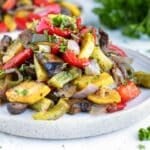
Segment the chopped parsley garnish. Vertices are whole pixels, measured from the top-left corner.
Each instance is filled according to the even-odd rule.
[[[60,52],[65,52],[67,49],[67,44],[64,40],[64,42],[60,44]]]
[[[148,128],[143,128],[139,129],[138,133],[138,137],[140,141],[149,140],[150,140],[150,127],[146,127]]]
[[[74,29],[75,25],[74,24],[68,17],[60,15],[59,15],[55,17],[54,17],[52,21],[53,21],[53,25],[57,27],[59,27],[63,29],[65,28],[69,28]]]
[[[24,90],[15,90],[15,91],[18,95],[25,96],[28,94],[28,90],[26,89],[22,89]]]

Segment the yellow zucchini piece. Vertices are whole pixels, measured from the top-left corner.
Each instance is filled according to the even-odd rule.
[[[13,17],[10,15],[5,15],[4,18],[4,22],[9,30],[10,31],[14,31],[15,30],[17,26],[15,21]]]
[[[135,72],[134,75],[134,77],[137,85],[138,84],[140,86],[147,88],[150,88],[150,73],[143,72],[141,71],[137,71],[139,72]]]
[[[15,12],[15,17],[23,18],[28,16],[30,12],[26,10],[19,10]]]
[[[90,84],[94,84],[98,86],[99,87],[106,87],[114,83],[114,81],[112,77],[112,76],[105,72],[101,73],[100,75],[94,76],[83,76],[79,78],[78,78],[74,81],[74,85],[75,85],[80,89],[82,89],[86,87]]]
[[[34,61],[35,69],[38,82],[39,81],[46,81],[48,78],[48,74],[47,73],[43,67],[38,60],[34,54]]]
[[[76,17],[80,16],[81,12],[77,5],[71,3],[69,2],[63,1],[60,3],[62,7],[63,6],[65,8],[70,10],[73,16],[78,16]]]
[[[59,118],[64,115],[64,114],[68,112],[69,108],[69,104],[67,103],[66,99],[62,99],[64,98],[60,99],[56,105],[51,109],[49,111],[43,112],[39,112],[35,114],[33,114],[33,118],[36,120],[55,120]]]
[[[81,51],[79,55],[79,58],[89,58],[93,52],[95,46],[94,39],[93,35],[90,33],[86,33],[84,37],[83,38],[81,45]]]
[[[104,54],[100,48],[101,47],[95,47],[93,53],[92,54],[92,58],[96,59],[102,70],[107,72],[108,71],[112,68],[113,64],[111,60]]]
[[[26,5],[31,6],[32,4],[32,0],[20,0],[18,1],[19,5]]]
[[[92,94],[88,96],[88,100],[89,100],[97,104],[108,104],[117,103],[121,102],[121,98],[119,94],[116,90],[113,90],[101,88],[99,91],[94,94]]]
[[[10,45],[5,53],[5,54],[2,59],[3,59],[3,63],[6,63],[8,61],[17,54],[23,50],[23,44],[19,41],[13,41],[15,42]]]
[[[50,92],[50,88],[46,85],[43,83],[41,83],[33,81],[26,81],[10,89],[6,92],[6,95],[9,101],[12,102],[18,102],[28,104],[33,104],[39,101],[43,98]]]
[[[46,111],[51,107],[53,107],[54,103],[53,101],[47,98],[43,98],[43,99],[36,103],[30,106],[33,110],[38,111],[36,112]]]

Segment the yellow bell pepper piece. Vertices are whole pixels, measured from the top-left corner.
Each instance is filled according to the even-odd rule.
[[[23,18],[28,16],[30,12],[26,10],[19,10],[15,12],[15,17]]]
[[[113,64],[111,60],[104,54],[100,48],[101,47],[95,47],[93,53],[92,54],[92,58],[96,59],[98,63],[103,71],[108,71],[112,68]]]
[[[18,4],[19,2],[19,5],[26,5],[31,6],[32,4],[32,0],[19,0]]]
[[[81,13],[80,10],[77,5],[64,1],[60,2],[61,5],[62,6],[67,9],[70,10],[73,16],[78,16],[76,17],[80,16]]]
[[[5,54],[2,59],[3,61],[3,63],[5,63],[11,59],[13,57],[24,49],[23,46],[23,44],[19,41],[14,41],[8,48],[6,52],[5,53]]]
[[[45,71],[43,67],[39,62],[35,55],[34,56],[34,60],[35,70],[38,82],[39,81],[46,81],[48,79],[48,75],[46,71]]]
[[[51,90],[48,86],[43,83],[32,81],[26,81],[10,89],[6,92],[7,99],[11,102],[18,102],[28,104],[32,104],[36,103],[46,96]]]
[[[88,96],[88,100],[89,100],[97,104],[108,104],[117,103],[121,102],[121,98],[119,94],[116,90],[113,90],[101,88],[99,91],[94,94],[92,94]]]
[[[94,38],[92,34],[90,33],[86,33],[84,37],[83,38],[81,46],[81,51],[79,55],[79,58],[89,58],[93,52],[95,44],[94,43]]]
[[[4,18],[4,22],[9,30],[10,31],[14,31],[15,30],[17,26],[15,21],[11,15],[5,15]]]
[[[80,89],[82,89],[86,87],[90,84],[94,84],[98,86],[99,87],[106,87],[114,83],[114,81],[112,77],[112,76],[105,72],[103,72],[103,73],[97,76],[86,76],[86,75],[76,79],[74,82],[74,86],[75,85]]]

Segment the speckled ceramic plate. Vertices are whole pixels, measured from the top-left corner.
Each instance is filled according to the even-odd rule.
[[[80,114],[72,116],[66,115],[58,120],[54,121],[34,121],[31,116],[32,116],[32,111],[27,111],[23,114],[16,116],[10,115],[7,111],[5,106],[0,107],[0,131],[3,132],[19,136],[35,138],[48,139],[65,139],[80,138],[99,135],[112,132],[132,125],[134,123],[143,119],[150,114],[150,90],[142,89],[141,95],[133,101],[130,102],[125,110],[111,114],[102,114],[98,116],[92,116],[88,114]],[[134,58],[134,63],[133,65],[136,70],[150,71],[150,61],[147,57],[143,56],[137,52],[127,50],[128,55]],[[74,0],[80,4],[84,4],[83,8],[84,12],[83,16],[86,23],[96,25],[98,21],[96,17],[90,12],[93,6],[93,0],[88,0],[88,3],[85,3],[85,0]],[[18,33],[16,32],[11,35],[15,38]]]
[[[125,110],[118,112],[110,114],[104,114],[104,113],[98,116],[92,116],[88,114],[79,114],[72,116],[66,115],[63,117],[55,121],[34,121],[31,116],[32,116],[32,112],[31,111],[27,111],[23,114],[14,116],[9,114],[7,111],[5,106],[0,107],[0,131],[14,135],[22,136],[26,137],[46,139],[65,139],[80,138],[99,135],[107,133],[124,128],[130,126],[134,123],[143,119],[150,114],[150,90],[142,89],[142,91],[141,95],[134,100],[130,102]],[[126,51],[130,57],[134,58],[134,63],[133,65],[136,70],[139,70],[150,71],[150,59],[138,53],[138,52],[126,50]]]

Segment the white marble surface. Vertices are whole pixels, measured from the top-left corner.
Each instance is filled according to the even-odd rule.
[[[73,140],[62,141],[62,140],[58,141],[54,140],[50,141],[51,140],[39,140],[23,138],[0,133],[0,149],[5,150],[24,150],[31,149],[42,150],[40,149],[49,150],[101,150],[99,149],[106,150],[138,150],[138,146],[139,144],[143,144],[146,146],[146,150],[150,150],[150,142],[139,142],[137,138],[137,133],[138,129],[142,127],[146,127],[150,125],[150,116],[146,118],[145,119],[144,117],[142,122],[130,126],[132,127],[125,129],[112,133],[106,135],[83,139]],[[150,52],[148,52],[148,49],[150,49],[150,39],[146,38],[143,38],[139,40],[132,40],[128,38],[122,36],[119,31],[111,31],[107,30],[111,38],[114,42],[115,43],[128,48],[140,51],[141,52],[146,55],[150,56]],[[86,7],[84,7],[85,11],[85,15],[84,16],[86,20],[87,21],[91,23],[91,17],[92,19],[92,24],[98,26],[97,22],[97,18],[93,15],[89,18],[89,9],[94,6],[92,6],[92,0],[79,0],[81,1],[75,0],[82,4],[86,5]]]

